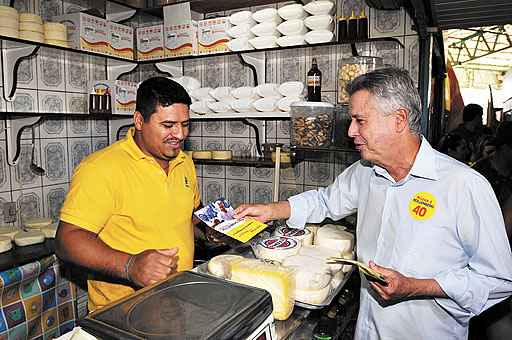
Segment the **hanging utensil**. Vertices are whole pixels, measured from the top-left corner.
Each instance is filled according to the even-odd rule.
[[[31,161],[30,168],[36,175],[41,176],[45,174],[45,170],[41,167],[35,163],[35,132],[34,125],[32,125],[32,140],[31,149],[32,147],[31,154]]]

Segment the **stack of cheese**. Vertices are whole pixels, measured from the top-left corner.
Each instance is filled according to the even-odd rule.
[[[22,39],[42,43],[44,43],[43,22],[41,17],[35,14],[29,13],[21,13],[19,16],[19,38]]]
[[[14,235],[20,231],[20,228],[16,226],[7,225],[4,225],[0,226],[0,253],[2,253],[8,251],[12,249],[12,242],[10,242],[14,239]]]
[[[52,219],[43,217],[36,217],[29,219],[25,220],[24,224],[25,228],[34,231],[39,231],[47,238],[55,238],[57,230],[58,223],[53,223]]]
[[[61,23],[55,22],[45,22],[43,26],[44,28],[44,35],[45,43],[59,46],[64,47],[68,47],[67,36],[67,30],[65,25]]]
[[[0,5],[0,35],[14,38],[18,38],[19,32],[19,25],[18,21],[19,17],[17,10],[11,7]]]

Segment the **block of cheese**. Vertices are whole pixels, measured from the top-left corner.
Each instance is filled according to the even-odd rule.
[[[54,45],[64,47],[69,47],[67,41],[57,40],[51,40],[45,39],[45,43],[52,45]]]
[[[286,226],[282,226],[277,228],[274,232],[273,236],[289,237],[298,241],[303,245],[311,245],[313,241],[313,234],[310,230],[304,229],[299,229],[291,228]]]
[[[330,284],[332,276],[329,267],[324,261],[304,255],[294,255],[283,260],[282,266],[294,269],[295,285],[295,299],[298,301],[310,304],[321,304],[327,297],[331,288]]]
[[[334,249],[322,247],[317,245],[313,245],[309,246],[304,246],[300,249],[298,254],[312,257],[320,260],[326,263],[329,257],[337,257],[341,256],[341,253]],[[334,263],[332,264],[327,264],[333,274],[341,270],[344,264]]]
[[[55,238],[58,226],[59,225],[55,224],[53,225],[49,225],[51,226],[41,228],[40,231],[44,234],[45,238]]]
[[[18,37],[25,40],[37,42],[44,43],[44,34],[38,32],[28,31],[19,31]]]
[[[18,30],[19,28],[19,23],[17,17],[9,16],[1,16],[0,14],[0,27],[10,28],[13,29]]]
[[[209,272],[214,275],[220,277],[227,279],[231,279],[231,266],[234,261],[241,260],[245,258],[239,255],[227,254],[223,254],[225,255],[220,255],[216,256],[209,260],[207,267]]]
[[[2,253],[8,251],[12,249],[12,245],[11,238],[7,236],[0,236],[0,253]]]
[[[31,13],[20,13],[19,16],[19,22],[29,22],[38,23],[42,25],[43,23],[41,16]]]
[[[331,224],[326,225],[318,229],[317,236],[315,244],[324,247],[334,249],[341,253],[352,251],[354,244],[354,236],[352,233],[345,231],[345,227]]]
[[[355,259],[355,254],[352,250],[351,252],[349,252],[342,254],[342,258],[346,259],[350,259],[351,260]],[[345,265],[347,264],[343,265],[342,271],[345,273],[349,272],[352,268],[352,265]]]
[[[344,278],[345,274],[343,271],[339,271],[333,275],[331,282],[331,284],[330,284],[332,289],[335,289],[340,285]]]
[[[16,29],[12,28],[4,27],[0,27],[0,35],[14,38],[18,38],[18,34],[19,34],[17,27]]]
[[[26,246],[40,243],[44,242],[45,238],[45,236],[41,231],[37,230],[31,230],[29,231],[21,231],[17,233],[14,237],[14,241],[17,246]]]
[[[6,236],[13,240],[15,234],[19,232],[20,230],[21,229],[17,226],[3,225],[5,226],[0,226],[0,236]]]
[[[272,298],[273,308],[273,315],[276,320],[285,320],[292,314],[295,301],[294,297],[295,285],[293,270],[281,266],[264,263],[256,259],[246,259],[238,261],[233,261],[231,268],[231,280],[235,282],[263,289],[269,292]]]
[[[41,217],[34,217],[36,218],[32,218],[25,220],[24,225],[26,228],[33,229],[39,229],[41,228],[50,226],[53,222],[51,218]]]
[[[212,151],[212,159],[219,160],[228,160],[232,159],[232,151],[230,150],[215,150],[217,151]]]
[[[287,257],[297,254],[301,246],[299,242],[291,238],[283,237],[270,237],[272,238],[263,239],[259,241],[253,249],[255,254],[257,258],[263,259],[268,261],[272,261],[280,263]]]
[[[1,5],[0,6],[0,16],[10,16],[18,18],[19,15],[17,10],[14,8],[9,6]]]
[[[212,152],[210,151],[194,151],[193,154],[193,158],[196,159],[211,159],[212,157]]]
[[[31,31],[40,33],[44,33],[43,29],[43,25],[39,23],[31,22],[20,22],[19,25],[19,30],[22,31]]]

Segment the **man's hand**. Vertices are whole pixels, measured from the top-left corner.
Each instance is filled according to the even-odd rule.
[[[403,298],[416,297],[446,297],[446,295],[435,279],[419,279],[407,277],[392,269],[379,266],[372,261],[369,262],[369,267],[383,275],[388,285],[385,286],[376,282],[370,282],[371,287],[386,301]]]
[[[271,220],[282,219],[286,219],[290,217],[290,206],[288,201],[283,201],[274,203],[266,204],[256,204],[252,205],[244,204],[235,209],[235,218],[250,217],[265,223]]]
[[[157,282],[166,278],[177,271],[178,261],[179,261],[178,252],[178,248],[169,248],[171,249],[156,250],[150,249],[133,256],[134,258],[128,269],[129,278],[130,278],[132,282],[138,286],[143,287]]]

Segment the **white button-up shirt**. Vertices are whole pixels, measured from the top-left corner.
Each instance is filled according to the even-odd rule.
[[[425,297],[384,302],[363,277],[361,285],[360,308],[356,331],[356,339],[417,339],[434,340],[467,338],[469,319],[512,294],[512,257],[500,208],[491,187],[485,178],[467,166],[433,149],[423,136],[421,146],[409,174],[401,182],[396,182],[385,169],[378,166],[369,166],[360,161],[351,165],[328,187],[305,192],[290,198],[291,216],[287,222],[291,227],[302,228],[306,222],[319,223],[327,217],[338,220],[357,211],[357,229],[356,234],[358,260],[367,263],[372,260],[379,265],[396,270],[404,275],[421,279],[435,279],[448,297],[444,298]]]

